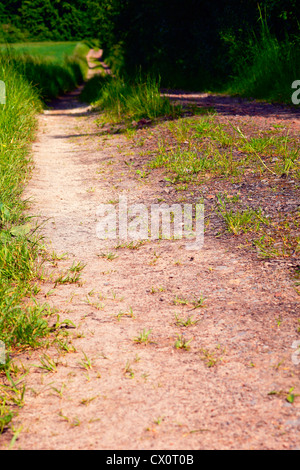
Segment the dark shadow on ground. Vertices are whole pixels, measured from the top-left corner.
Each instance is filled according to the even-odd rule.
[[[273,117],[281,119],[300,119],[300,107],[290,106],[274,103],[274,104],[247,99],[235,96],[224,95],[205,93],[187,93],[183,91],[171,90],[163,90],[163,93],[167,95],[172,102],[183,105],[195,105],[201,107],[213,107],[217,113],[226,116],[248,116]]]
[[[300,107],[264,102],[229,95],[208,93],[187,92],[180,90],[175,90],[161,89],[162,93],[170,98],[172,103],[182,105],[184,112],[195,108],[195,114],[197,114],[197,108],[203,109],[208,108],[214,109],[216,113],[223,116],[244,117],[246,116],[253,117],[273,118],[277,120],[293,120],[300,123]],[[84,87],[84,83],[73,91],[55,99],[47,104],[49,114],[53,116],[63,115],[68,116],[81,117],[99,114],[99,110],[93,108],[87,103],[82,103],[78,100]],[[99,135],[125,132],[120,125],[117,130],[115,126],[108,131],[100,132]],[[149,125],[155,125],[154,121]]]

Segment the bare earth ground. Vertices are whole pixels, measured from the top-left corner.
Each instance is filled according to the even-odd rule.
[[[58,266],[47,265],[54,277],[41,283],[41,299],[57,309],[61,320],[70,318],[77,328],[67,330],[74,350],[66,353],[53,345],[49,350],[24,353],[18,359],[31,370],[27,377],[25,404],[14,421],[15,430],[23,426],[14,449],[151,449],[155,450],[226,449],[298,449],[300,445],[300,397],[289,403],[286,398],[290,389],[297,395],[300,391],[299,365],[292,363],[293,342],[299,339],[299,297],[288,274],[288,266],[260,260],[228,243],[207,234],[202,250],[188,251],[184,240],[164,240],[147,242],[134,250],[128,248],[116,249],[117,240],[103,241],[96,237],[97,208],[100,203],[118,200],[119,195],[126,195],[129,202],[155,202],[170,191],[162,182],[162,171],[156,170],[147,181],[140,178],[124,161],[139,162],[138,150],[125,135],[101,132],[95,123],[96,116],[77,101],[78,90],[56,101],[51,109],[40,115],[38,136],[33,146],[35,171],[25,195],[34,199],[32,211],[46,221],[43,231],[49,252],[67,253],[67,258],[55,262]],[[227,98],[198,95],[192,97],[205,105],[214,104],[221,117],[252,119],[254,115],[263,122],[272,120],[298,126],[298,116],[267,104],[264,114],[260,113],[261,104],[246,104]],[[54,284],[54,279],[74,263],[85,263],[79,283]],[[189,315],[200,321],[186,329],[175,324],[175,314],[185,318]],[[39,368],[44,352],[56,362],[54,372]],[[191,341],[189,350],[175,349],[174,344],[179,334]],[[151,331],[148,344],[139,344],[133,340],[143,329]],[[11,430],[1,436],[1,448],[5,449],[12,438]],[[192,300],[205,296],[205,307],[193,310]],[[117,254],[112,260],[99,256],[104,252]],[[182,94],[176,99],[187,100],[192,96]],[[188,299],[188,304],[179,304],[178,299]]]

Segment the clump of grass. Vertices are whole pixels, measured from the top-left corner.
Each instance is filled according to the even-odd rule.
[[[291,104],[291,97],[292,93],[291,86],[293,82],[300,74],[299,38],[288,38],[284,41],[279,41],[270,31],[266,20],[260,12],[261,32],[260,37],[252,36],[249,40],[249,44],[244,47],[245,54],[235,57],[235,77],[229,89],[230,93],[237,93],[244,96],[268,100],[279,101]]]
[[[232,233],[236,235],[242,233],[246,233],[251,230],[257,232],[260,228],[261,224],[266,226],[270,223],[268,219],[262,215],[262,209],[255,210],[248,208],[242,210],[236,209],[228,209],[226,203],[219,194],[218,196],[218,211],[225,221],[227,230]]]
[[[138,336],[134,338],[134,340],[136,343],[143,344],[148,344],[150,340],[149,341],[149,336],[152,331],[152,329],[151,329],[147,331],[146,330],[145,328],[144,330],[140,332]]]
[[[172,105],[167,97],[161,95],[160,90],[160,81],[150,76],[143,78],[139,76],[135,80],[131,80],[119,77],[107,76],[100,76],[91,80],[90,84],[87,84],[86,90],[81,98],[93,99],[95,105],[102,110],[111,122],[119,122],[124,120],[137,121],[143,119],[152,120],[156,119],[160,116],[175,116],[180,113],[180,108]]]
[[[192,340],[193,339],[191,339],[187,341],[183,335],[178,335],[176,340],[174,346],[176,349],[183,349],[187,351],[190,349],[190,344]]]
[[[176,322],[175,320],[176,325],[183,327],[187,327],[195,325],[200,321],[198,318],[198,320],[193,317],[194,316],[189,316],[186,318],[179,317],[176,313],[175,316]]]
[[[108,260],[111,261],[119,257],[118,256],[118,255],[112,252],[105,253],[103,252],[99,254],[98,255],[96,255],[100,257]]]
[[[127,361],[124,369],[124,376],[132,378],[134,378],[134,372],[129,361]]]
[[[174,151],[158,153],[155,160],[150,163],[150,167],[153,168],[165,167],[171,172],[173,176],[167,180],[174,184],[178,182],[192,182],[196,180],[198,173],[203,172],[212,168],[216,165],[211,158],[204,154],[202,154],[195,148],[191,150],[183,150],[179,148]]]
[[[222,362],[223,358],[222,354],[225,354],[225,348],[221,348],[221,346],[217,345],[214,351],[205,348],[201,348],[200,353],[199,351],[201,360],[203,360],[207,367],[210,368],[215,366],[220,362]]]

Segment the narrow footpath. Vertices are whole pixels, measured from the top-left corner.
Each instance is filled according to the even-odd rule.
[[[35,168],[25,195],[33,200],[31,211],[44,223],[41,229],[49,256],[39,298],[56,310],[60,321],[71,320],[60,344],[53,344],[48,350],[23,353],[19,359],[27,371],[25,404],[14,421],[14,429],[22,428],[13,449],[175,449],[297,449],[300,445],[300,398],[291,403],[286,399],[290,389],[300,394],[299,366],[293,358],[293,342],[299,339],[299,299],[289,278],[279,268],[266,262],[249,260],[247,256],[208,235],[201,250],[186,250],[185,240],[160,240],[120,247],[116,239],[102,240],[97,236],[98,208],[102,202],[116,207],[120,196],[126,196],[129,204],[142,202],[148,205],[158,201],[163,190],[157,177],[142,180],[127,162],[134,163],[136,148],[125,134],[108,134],[94,122],[98,115],[77,100],[80,89],[52,102],[52,107],[39,116],[39,130],[33,149]],[[2,436],[1,448],[6,448],[13,436],[10,431]],[[182,326],[180,319],[191,318],[190,326]],[[70,282],[62,282],[67,272]],[[180,338],[182,347],[174,347]],[[279,327],[278,318],[285,318]]]

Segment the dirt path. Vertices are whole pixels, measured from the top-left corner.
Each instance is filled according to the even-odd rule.
[[[15,429],[22,428],[14,448],[29,449],[299,449],[300,427],[300,398],[291,403],[285,399],[293,386],[295,393],[300,393],[299,366],[292,362],[293,342],[298,339],[298,299],[291,282],[282,270],[269,263],[254,260],[207,235],[202,250],[188,251],[183,240],[148,242],[136,249],[116,249],[117,240],[103,241],[96,237],[97,216],[96,211],[100,203],[117,202],[119,195],[126,195],[129,202],[155,202],[163,190],[156,175],[146,183],[123,162],[133,161],[136,150],[124,135],[110,135],[100,132],[94,121],[96,117],[77,101],[77,91],[56,101],[51,108],[39,117],[39,133],[33,149],[36,168],[27,192],[34,200],[32,211],[46,221],[43,231],[49,252],[68,253],[65,259],[55,260],[57,267],[47,266],[55,277],[42,283],[40,298],[59,310],[60,320],[69,319],[76,325],[76,329],[68,329],[69,353],[53,345],[45,352],[55,363],[51,372],[37,366],[45,351],[36,351],[19,357],[25,368],[29,368],[25,405],[14,422]],[[79,283],[53,283],[59,272],[65,272],[74,263],[85,263]],[[176,324],[175,314],[186,319],[191,314],[197,323],[185,328]],[[178,334],[191,341],[189,350],[174,348]],[[139,344],[133,340],[142,330],[151,331],[148,343]],[[193,300],[205,296],[205,306],[193,310]],[[3,449],[11,441],[12,433],[1,436]],[[113,253],[118,256],[113,259],[102,258],[101,253]],[[278,317],[285,318],[281,325],[277,322]]]

